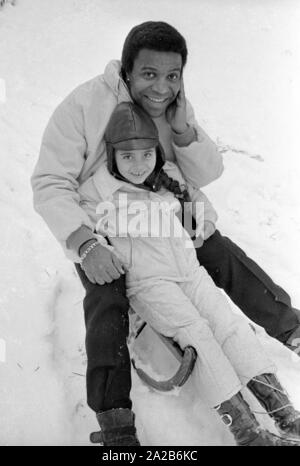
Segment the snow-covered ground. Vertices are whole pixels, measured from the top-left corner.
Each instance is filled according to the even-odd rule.
[[[15,7],[8,4],[0,11],[0,199],[1,206],[0,295],[0,445],[88,445],[88,433],[97,427],[93,413],[87,408],[85,400],[85,377],[84,328],[82,308],[83,291],[74,271],[45,225],[33,210],[29,179],[36,161],[42,132],[52,111],[64,96],[80,83],[102,72],[108,60],[119,57],[124,39],[131,27],[145,20],[165,20],[179,29],[187,39],[190,53],[185,73],[186,91],[195,108],[199,122],[219,145],[224,155],[226,170],[221,179],[205,190],[219,211],[219,228],[239,244],[271,274],[291,295],[295,306],[300,307],[300,249],[298,243],[300,228],[300,169],[298,143],[300,112],[299,72],[300,68],[300,5],[298,0],[265,0],[258,2],[247,0],[157,0],[153,1],[141,0],[17,0]],[[133,399],[141,443],[148,445],[229,445],[234,442],[215,414],[202,404],[193,376],[180,391],[164,394],[152,392],[133,375]],[[260,339],[279,367],[279,375],[300,410],[300,360],[278,343],[270,339],[260,329]],[[161,360],[155,369],[162,375],[174,361],[148,337],[143,343],[153,361]]]

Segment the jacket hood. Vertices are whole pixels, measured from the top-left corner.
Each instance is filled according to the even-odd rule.
[[[109,87],[117,99],[117,102],[120,103],[126,101],[132,101],[128,87],[124,81],[121,76],[121,62],[118,60],[111,60],[106,66],[104,71],[103,78],[105,82]]]
[[[165,163],[165,157],[163,149],[159,141],[158,131],[153,121],[142,108],[131,102],[122,102],[117,106],[112,114],[106,129],[104,137],[107,149],[107,166],[110,173],[117,178],[129,182],[118,171],[115,161],[115,150],[119,149],[126,150],[156,148],[156,164],[154,170],[141,186],[147,189],[155,189],[154,183],[157,176]]]

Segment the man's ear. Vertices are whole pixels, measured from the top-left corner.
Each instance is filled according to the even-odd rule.
[[[130,82],[130,74],[124,70],[123,74],[125,82],[128,83]]]

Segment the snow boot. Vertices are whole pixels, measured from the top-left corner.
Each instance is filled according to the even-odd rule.
[[[257,421],[248,404],[244,399],[240,391],[229,400],[216,407],[216,409],[221,416],[223,423],[228,426],[234,437],[238,446],[297,446],[297,444],[291,441],[286,440],[269,432],[261,428]]]
[[[300,439],[300,411],[295,410],[283,388],[274,374],[262,374],[252,379],[247,385],[250,390],[267,412],[275,421],[276,426],[280,433],[292,438]]]
[[[96,417],[99,423],[101,430],[97,440],[105,446],[141,446],[136,435],[135,420],[135,415],[130,409],[120,408],[97,413]]]

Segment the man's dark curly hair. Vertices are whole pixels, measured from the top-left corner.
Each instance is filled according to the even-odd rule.
[[[187,53],[188,53],[185,39],[175,28],[165,22],[149,21],[136,26],[130,31],[125,40],[123,48],[121,61],[122,63],[122,75],[124,79],[126,75],[132,71],[136,57],[141,49],[147,49],[164,52],[174,52],[180,54],[182,58],[182,69],[185,65],[187,60]]]

